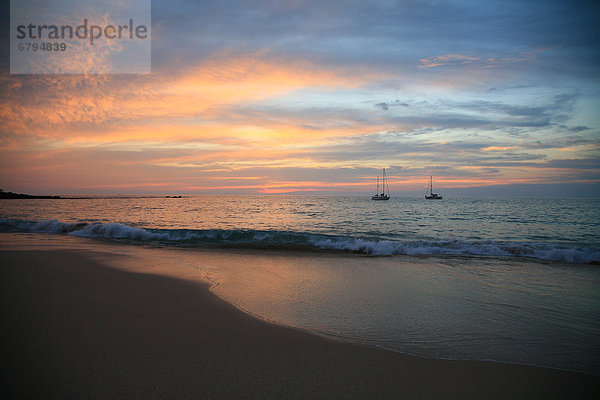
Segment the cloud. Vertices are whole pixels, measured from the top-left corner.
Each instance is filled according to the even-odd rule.
[[[217,126],[223,118],[229,118],[227,109],[239,104],[257,102],[304,88],[318,88],[325,91],[337,88],[350,88],[362,84],[354,75],[361,72],[328,69],[300,60],[265,60],[258,55],[235,56],[224,54],[190,67],[186,70],[174,75],[134,76],[130,77],[101,75],[95,76],[60,75],[40,76],[3,76],[2,99],[0,103],[0,116],[4,123],[0,131],[4,135],[55,138],[64,138],[67,131],[70,139],[84,136],[96,140],[108,135],[109,140],[114,140],[116,136],[110,132],[117,131],[123,140],[134,139],[142,129],[148,134],[156,130],[156,126],[165,125],[158,135],[163,138],[180,134],[182,124]],[[127,132],[135,135],[127,137]]]
[[[387,103],[389,102],[382,102],[375,104],[375,107],[377,107],[387,112],[389,108],[398,106],[405,107],[409,107],[409,104],[404,102],[400,102],[400,100],[394,100],[394,101]]]
[[[470,64],[481,59],[478,57],[474,57],[465,55],[457,54],[447,54],[443,55],[420,59],[418,68],[430,68],[442,66],[453,65],[459,65]]]
[[[537,180],[583,179],[594,174],[593,156],[598,154],[600,127],[597,116],[600,45],[594,18],[597,5],[528,2],[496,3],[359,1],[341,3],[329,0],[236,2],[176,0],[153,5],[153,74],[149,76],[17,76],[0,73],[0,144],[3,181],[45,188],[60,187],[61,180],[81,188],[107,191],[129,187],[140,191],[185,188],[189,190],[224,190],[228,186],[240,191],[317,190],[335,187],[362,191],[382,165],[391,165],[394,180],[414,186],[432,171],[448,185]]]
[[[383,109],[381,110],[388,111],[389,108],[388,105],[384,102],[380,103],[374,104],[376,105],[374,106]]]
[[[560,125],[560,128],[566,129],[572,132],[578,132],[587,131],[591,129],[590,127],[580,125],[572,127],[571,127],[564,125]]]
[[[459,54],[448,54],[419,59],[418,69],[425,69],[441,67],[454,67],[456,68],[463,67],[471,69],[480,68],[492,68],[496,69],[500,67],[508,67],[513,64],[526,62],[536,59],[543,53],[553,48],[552,47],[540,48],[529,51],[524,51],[514,52],[510,50],[503,52],[499,54],[483,56],[478,57]]]
[[[600,172],[600,160],[597,158],[585,158],[581,159],[561,159],[549,160],[544,166],[548,168],[573,169],[578,169],[589,170],[591,171],[596,170],[596,173]]]

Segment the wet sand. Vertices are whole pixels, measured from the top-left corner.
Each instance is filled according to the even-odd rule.
[[[299,330],[271,324],[243,313],[210,292],[208,284],[148,273],[138,273],[116,268],[109,255],[73,250],[4,250],[0,251],[4,337],[2,353],[3,373],[2,398],[145,398],[260,399],[302,398],[487,399],[595,398],[599,392],[598,377],[543,368],[486,362],[431,360],[331,340]],[[137,270],[157,273],[141,264]]]

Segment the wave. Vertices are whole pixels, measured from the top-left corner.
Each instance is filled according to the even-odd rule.
[[[0,219],[0,232],[16,232],[55,233],[97,239],[124,241],[132,243],[143,243],[191,247],[239,247],[299,249],[341,251],[380,256],[407,255],[415,256],[426,255],[526,257],[543,260],[576,263],[600,263],[600,250],[596,249],[562,244],[513,242],[506,242],[491,240],[468,241],[460,240],[391,240],[379,238],[367,238],[286,231],[234,230],[210,229],[201,230],[185,229],[154,229],[134,227],[118,223],[83,222],[67,223],[56,220],[30,221]]]

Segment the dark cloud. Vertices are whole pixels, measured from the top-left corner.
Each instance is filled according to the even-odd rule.
[[[225,51],[243,53],[265,51],[272,57],[296,58],[329,64],[368,64],[374,67],[399,70],[416,66],[417,60],[451,54],[459,54],[483,60],[523,60],[523,54],[553,48],[547,54],[554,62],[536,64],[538,74],[541,67],[547,72],[559,73],[556,69],[571,68],[579,73],[598,74],[593,67],[600,58],[600,35],[594,16],[598,15],[599,7],[597,2],[581,2],[573,3],[554,1],[505,2],[501,1],[471,2],[464,3],[451,1],[356,1],[310,0],[299,2],[265,1],[231,1],[207,0],[200,2],[189,0],[178,0],[170,2],[154,2],[153,7],[153,64],[175,66]]]
[[[409,107],[409,104],[404,102],[400,102],[400,100],[395,100],[392,102],[382,102],[375,104],[375,108],[376,107],[383,109],[381,110],[388,111],[390,107],[395,107],[399,106],[404,107]]]
[[[560,125],[560,128],[568,130],[572,132],[578,132],[587,131],[591,129],[590,127],[578,125],[578,126],[571,127],[564,125]]]
[[[545,163],[545,166],[551,168],[577,169],[596,170],[600,170],[600,158],[585,158],[583,159],[561,159],[551,160]]]
[[[374,106],[383,109],[381,110],[388,111],[389,108],[388,105],[384,102],[380,103],[374,104],[376,105]]]

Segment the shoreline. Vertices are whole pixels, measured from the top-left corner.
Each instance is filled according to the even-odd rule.
[[[2,390],[6,398],[37,397],[84,398],[166,398],[446,398],[540,398],[591,397],[600,387],[595,376],[561,370],[496,362],[426,359],[386,350],[338,341],[303,330],[272,323],[243,312],[210,291],[210,283],[165,276],[161,269],[169,266],[139,265],[140,260],[125,254],[113,255],[95,250],[52,249],[43,250],[1,249],[4,315],[9,330],[4,345],[4,367],[8,383]],[[123,261],[130,262],[130,271],[119,267]]]

